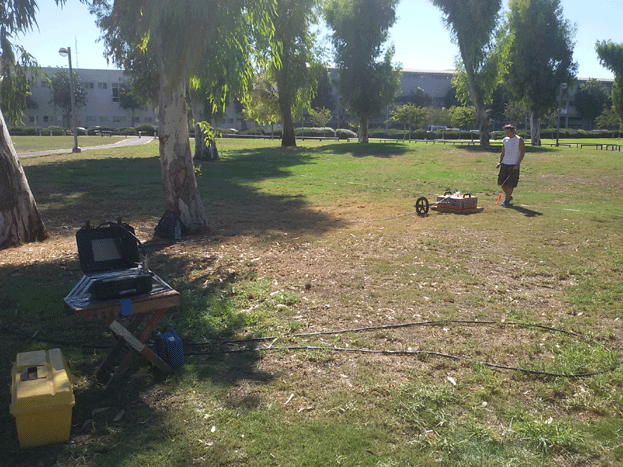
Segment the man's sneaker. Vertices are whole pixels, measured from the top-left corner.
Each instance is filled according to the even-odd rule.
[[[504,201],[500,203],[500,206],[503,207],[508,207],[509,205],[510,204],[506,201]]]

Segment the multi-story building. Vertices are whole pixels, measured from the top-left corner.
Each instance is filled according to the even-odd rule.
[[[127,78],[122,70],[110,70],[74,69],[86,97],[86,105],[77,109],[77,126],[87,128],[98,126],[117,128],[133,127],[143,123],[156,124],[157,120],[156,115],[153,109],[122,109],[119,102],[119,91],[122,86],[127,84]],[[26,109],[22,122],[25,126],[40,128],[54,126],[69,127],[69,123],[64,120],[64,110],[52,104],[52,92],[46,80],[40,79],[33,83],[32,92],[32,99],[36,104],[35,108]],[[56,73],[56,68],[42,68],[50,77]],[[134,121],[131,120],[134,112]]]
[[[122,85],[127,84],[127,78],[122,70],[105,70],[77,69],[76,71],[86,96],[86,105],[77,109],[77,123],[79,127],[91,128],[95,126],[118,128],[130,127],[145,123],[157,125],[157,113],[152,109],[134,109],[134,121],[132,121],[132,109],[122,109],[119,102],[119,90]],[[432,107],[441,108],[451,88],[451,81],[454,70],[435,71],[429,70],[403,69],[398,97],[407,97],[420,88],[431,98]],[[26,110],[23,124],[30,127],[43,128],[51,126],[61,126],[68,127],[69,123],[63,121],[63,110],[52,105],[52,93],[45,80],[39,80],[32,89],[32,98],[38,107]],[[575,107],[575,95],[581,84],[585,83],[587,79],[579,79],[562,98],[561,128],[588,128],[590,123],[582,120]],[[217,126],[225,128],[243,129],[253,126],[253,122],[245,122],[241,114],[235,110],[235,105],[229,105]],[[332,124],[343,125],[345,116],[344,111],[340,104],[340,98],[336,87],[338,72],[337,68],[329,68],[330,79],[333,84],[334,99],[336,108],[332,110],[334,117]],[[391,109],[388,105],[383,113],[370,121],[372,123],[384,122],[389,119]],[[605,85],[608,92],[612,90],[613,80],[599,79]],[[56,68],[46,68],[45,70],[50,76],[56,72]]]

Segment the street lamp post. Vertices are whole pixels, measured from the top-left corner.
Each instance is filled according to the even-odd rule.
[[[557,118],[557,130],[556,143],[556,147],[560,146],[559,145],[559,139],[560,121],[560,117],[562,102],[562,91],[568,87],[567,83],[562,83],[560,84],[559,101],[558,113]]]
[[[80,153],[82,149],[78,146],[77,125],[76,121],[77,117],[76,115],[75,100],[73,81],[73,76],[71,55],[71,51],[70,47],[65,48],[63,47],[59,49],[59,54],[64,57],[68,56],[69,68],[70,98],[71,103],[72,121],[72,131],[74,138],[74,146],[71,153]]]

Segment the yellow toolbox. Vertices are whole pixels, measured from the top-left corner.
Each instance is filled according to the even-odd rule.
[[[72,412],[75,401],[71,379],[64,357],[59,349],[19,353],[13,366],[11,377],[11,401],[10,412],[15,417],[20,447],[25,448],[60,442],[65,442],[69,440]]]

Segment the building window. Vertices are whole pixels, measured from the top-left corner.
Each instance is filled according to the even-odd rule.
[[[30,123],[34,123],[35,121],[35,117],[33,116],[29,116],[29,121]]]
[[[145,123],[152,123],[152,117],[145,117],[145,120],[144,118]],[[137,116],[137,120],[138,122],[138,118]]]
[[[92,82],[83,82],[82,85],[84,89],[94,89],[94,83]],[[104,84],[106,83],[101,83]]]
[[[107,89],[107,83],[103,82],[99,82],[98,85],[98,89]]]
[[[99,119],[100,123],[105,123],[109,122],[109,117],[107,116],[100,116]]]
[[[44,116],[43,119],[44,122],[48,122],[49,121],[49,117],[48,116]]]
[[[120,85],[115,83],[113,83],[112,86],[112,101],[114,102],[118,102],[119,100]]]
[[[88,123],[92,123],[96,122],[96,117],[94,116],[87,116],[86,118],[86,122]]]

